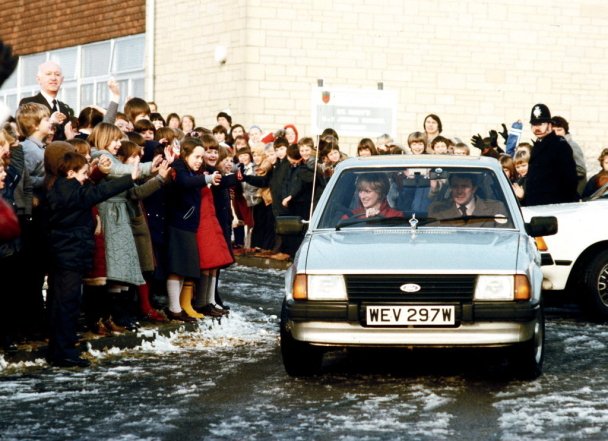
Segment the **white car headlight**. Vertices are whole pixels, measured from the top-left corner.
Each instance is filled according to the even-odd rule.
[[[474,300],[505,301],[510,301],[514,300],[514,279],[513,275],[481,275],[478,278],[474,296]]]
[[[308,275],[307,285],[308,297],[309,300],[347,300],[347,295],[345,283],[343,276],[339,275]]]

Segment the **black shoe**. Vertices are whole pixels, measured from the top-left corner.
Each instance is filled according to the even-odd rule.
[[[228,314],[228,311],[226,311],[217,307],[213,304],[208,304],[197,310],[197,312],[199,312],[207,316],[212,317],[222,317],[227,314]]]
[[[171,310],[167,309],[165,312],[169,320],[174,320],[186,322],[196,322],[199,320],[197,319],[189,316],[183,310],[178,313],[172,312]]]
[[[76,358],[67,358],[56,360],[49,360],[49,364],[56,367],[79,367],[83,368],[88,367],[92,364],[88,360],[78,357]]]

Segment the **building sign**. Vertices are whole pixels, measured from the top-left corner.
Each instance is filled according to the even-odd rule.
[[[314,134],[321,134],[324,129],[333,128],[341,136],[370,137],[376,137],[385,133],[393,136],[396,132],[397,93],[393,91],[370,89],[357,89],[314,87],[311,94],[312,112],[312,122],[311,126]]]

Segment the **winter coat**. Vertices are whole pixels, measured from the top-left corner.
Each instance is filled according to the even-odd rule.
[[[52,263],[53,267],[84,273],[92,267],[92,262],[94,246],[94,234],[95,222],[92,212],[92,207],[106,199],[122,192],[133,186],[133,180],[129,174],[120,178],[104,181],[96,185],[86,181],[82,186],[76,179],[68,179],[64,177],[59,177],[48,192],[47,196],[50,217],[49,222],[50,231],[49,240]]]
[[[210,269],[223,268],[230,265],[234,262],[234,258],[228,245],[225,240],[224,233],[217,219],[215,209],[213,195],[211,190],[208,186],[204,186],[201,190],[201,205],[199,226],[197,230],[197,240],[199,255],[200,268],[205,270]]]
[[[207,175],[196,173],[191,170],[180,157],[171,164],[174,171],[174,178],[169,196],[168,217],[168,225],[180,229],[194,233],[197,231],[200,219],[201,190],[207,183]]]
[[[526,187],[523,204],[527,206],[573,202],[579,199],[577,188],[578,181],[575,163],[571,147],[565,139],[552,132],[535,142],[531,152],[528,171],[526,177]]]
[[[108,199],[98,205],[104,233],[107,274],[109,280],[136,285],[140,285],[145,283],[140,265],[139,257],[131,225],[131,215],[129,209],[129,201],[127,192],[123,192]],[[119,159],[105,151],[97,151],[92,156],[97,157],[104,155],[110,158],[112,163],[111,173],[103,181],[111,181],[122,175],[131,173],[132,165],[122,163]],[[152,164],[149,162],[140,164],[143,177],[149,176]]]

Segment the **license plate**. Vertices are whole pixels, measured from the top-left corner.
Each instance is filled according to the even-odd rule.
[[[371,305],[366,307],[367,326],[402,326],[417,325],[432,326],[455,325],[455,307],[452,305],[443,305],[419,306],[415,305],[401,306],[375,306]]]

